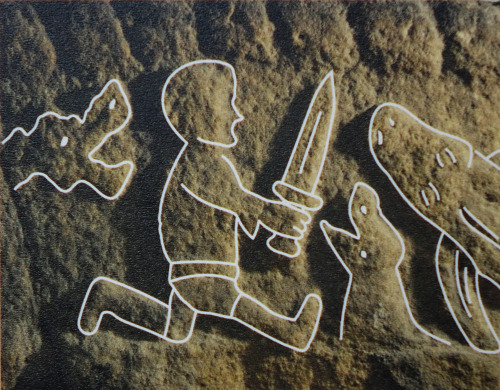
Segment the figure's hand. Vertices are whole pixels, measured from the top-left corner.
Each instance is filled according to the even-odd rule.
[[[311,220],[310,214],[300,209],[284,203],[273,202],[266,205],[259,219],[268,229],[280,234],[280,235],[287,236],[291,238],[301,238]]]

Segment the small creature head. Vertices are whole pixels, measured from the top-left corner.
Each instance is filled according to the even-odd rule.
[[[332,226],[326,221],[321,221],[321,227],[329,245],[339,261],[354,273],[364,272],[370,272],[390,267],[394,268],[401,259],[404,253],[404,246],[401,236],[383,214],[381,209],[378,194],[370,187],[363,183],[356,183],[349,202],[349,215],[351,223],[354,229],[354,233]]]

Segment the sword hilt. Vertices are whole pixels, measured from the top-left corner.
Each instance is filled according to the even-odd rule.
[[[273,192],[286,204],[307,211],[315,211],[320,209],[323,204],[322,198],[313,194],[300,189],[282,181],[278,181],[273,184]],[[299,255],[301,250],[299,239],[294,239],[275,232],[267,241],[267,244],[270,250],[274,252],[290,258],[293,258]]]

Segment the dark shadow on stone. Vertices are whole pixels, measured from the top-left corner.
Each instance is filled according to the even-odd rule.
[[[220,337],[220,334],[226,338],[241,341],[253,341],[254,338],[262,338],[262,337],[243,325],[235,321],[207,315],[199,315],[197,318],[194,332],[203,332],[207,335],[203,337]]]
[[[393,374],[390,369],[384,361],[379,357],[374,356],[370,356],[368,361],[370,365],[370,374],[365,383],[364,386],[365,389],[382,389],[401,390],[405,390],[395,379]]]
[[[348,274],[329,247],[319,224],[322,219],[326,219],[335,226],[340,219],[338,215],[345,215],[345,220],[347,220],[347,200],[343,199],[339,194],[333,200],[325,205],[318,213],[311,224],[311,229],[308,246],[305,249],[308,254],[309,270],[312,279],[321,289],[321,294],[323,302],[323,314],[320,323],[320,330],[335,337],[339,337],[340,331],[340,323],[344,298],[349,279]]]
[[[66,349],[61,336],[66,333],[77,331],[77,321],[80,304],[80,300],[84,297],[74,293],[74,291],[86,291],[82,288],[73,290],[49,303],[44,304],[40,307],[39,324],[39,328],[43,336],[43,340],[41,348],[38,352],[30,356],[23,370],[18,379],[15,390],[49,390],[56,389],[64,390],[70,388],[70,384],[66,381],[72,370],[69,364],[65,350]],[[33,274],[31,278],[37,278]]]
[[[258,174],[253,187],[254,191],[268,198],[277,198],[272,191],[272,185],[276,180],[281,180],[290,157],[298,135],[315,89],[311,86],[299,92],[290,105],[289,109],[273,139],[268,153],[270,157],[269,161],[263,167],[261,173]]]
[[[296,46],[294,44],[293,29],[283,12],[284,8],[291,5],[281,2],[275,1],[266,2],[266,10],[269,20],[274,24],[275,28],[273,39],[275,46],[278,47],[283,55],[290,59],[296,71],[299,71],[304,57],[298,53]]]
[[[265,273],[273,269],[279,268],[282,263],[287,261],[283,257],[270,251],[266,245],[266,241],[272,235],[268,231],[261,227],[254,241],[247,237],[241,229],[239,231],[239,256],[240,254],[239,264],[242,271]]]
[[[380,76],[386,75],[386,71],[384,67],[384,63],[383,54],[380,52],[373,51],[370,45],[369,39],[367,39],[368,34],[367,25],[370,23],[368,9],[379,6],[376,4],[370,4],[362,2],[348,4],[347,20],[354,33],[354,38],[358,47],[358,51],[362,62],[377,72]]]
[[[121,21],[123,31],[134,57],[143,64],[148,66],[151,65],[151,58],[145,55],[144,50],[145,47],[143,38],[141,33],[141,29],[147,26],[156,25],[159,23],[159,14],[158,3],[154,2],[130,1],[115,1],[110,3],[115,11],[116,15]],[[133,17],[133,24],[128,26],[127,21],[127,17]]]
[[[269,389],[271,378],[266,375],[262,375],[263,372],[273,373],[268,366],[270,359],[284,357],[289,361],[293,359],[295,352],[294,352],[256,334],[255,340],[251,342],[243,354],[241,359],[245,368],[244,373],[244,378],[247,388],[252,389]],[[289,384],[285,379],[282,386],[275,382],[273,388],[289,388]],[[273,382],[280,381],[280,378],[273,374]]]
[[[14,390],[64,390],[68,389],[68,383],[66,383],[67,373],[62,376],[58,369],[65,365],[65,356],[61,355],[59,350],[44,346],[40,351],[30,356],[25,365],[18,379]],[[51,365],[46,363],[51,361]]]
[[[162,300],[168,300],[170,289],[167,279],[169,265],[162,252],[158,229],[158,215],[160,199],[169,170],[181,147],[182,143],[171,130],[162,114],[161,101],[162,87],[167,75],[164,71],[146,75],[142,75],[129,84],[132,105],[134,109],[134,116],[130,124],[130,128],[133,134],[140,132],[148,133],[153,141],[147,146],[151,159],[147,165],[138,163],[136,173],[125,194],[120,199],[120,206],[116,208],[113,214],[112,222],[127,238],[126,249],[127,279],[131,285]]]
[[[479,278],[479,287],[481,295],[481,299],[486,310],[491,310],[500,311],[500,291],[497,286],[492,283],[488,280],[484,278]]]
[[[462,7],[459,5],[452,2],[435,3],[431,5],[437,24],[437,26],[442,36],[444,43],[444,48],[442,54],[443,59],[442,66],[442,73],[453,72],[462,81],[465,86],[470,87],[473,79],[472,74],[466,69],[457,67],[456,55],[462,51],[460,44],[456,41],[455,36],[452,32]]]
[[[70,78],[75,77],[81,80],[85,73],[75,57],[76,53],[74,48],[78,47],[75,37],[74,25],[76,16],[75,13],[79,6],[71,2],[59,2],[55,3],[45,2],[32,3],[43,25],[48,36],[56,51],[58,68]],[[63,109],[65,114],[77,114],[82,115],[91,100],[98,92],[94,93],[89,88],[85,88],[63,94],[59,94],[55,101],[57,105]],[[85,85],[84,81],[81,85]]]
[[[196,2],[193,7],[196,20],[195,24],[199,49],[205,56],[212,57],[225,57],[228,50],[229,27],[225,20],[230,14],[231,4],[227,2]]]

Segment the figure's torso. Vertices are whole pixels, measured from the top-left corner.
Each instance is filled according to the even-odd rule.
[[[183,184],[192,191],[196,193],[196,187],[209,180],[212,173],[210,165],[214,161],[208,161],[208,156],[196,155],[187,151],[180,158],[168,183],[165,194],[164,201],[161,212],[163,243],[169,262],[196,260],[236,262],[236,219],[234,215],[214,208],[197,200],[183,188]],[[221,192],[220,196],[228,195]]]

